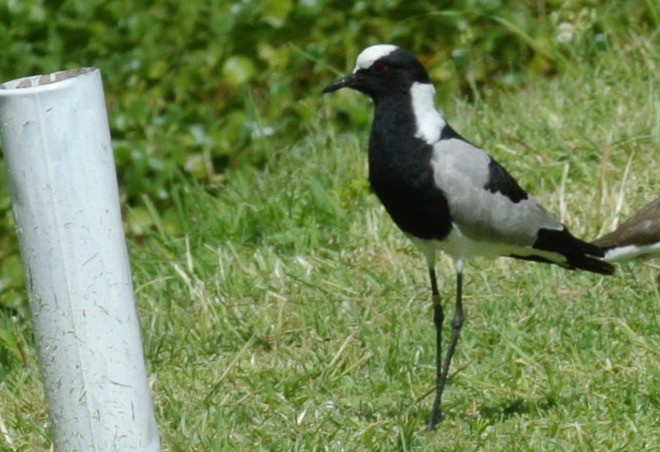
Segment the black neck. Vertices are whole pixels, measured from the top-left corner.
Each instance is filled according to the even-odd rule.
[[[426,148],[424,141],[415,137],[417,127],[415,117],[413,113],[410,95],[399,95],[378,99],[375,103],[374,119],[371,130],[369,146],[369,159],[371,164],[387,165],[405,160],[406,155],[418,154],[422,148]]]
[[[439,239],[445,237],[451,227],[446,200],[442,192],[435,188],[432,168],[430,162],[433,148],[423,140],[415,137],[416,125],[410,96],[382,98],[376,104],[369,144],[369,178],[371,186],[396,224],[405,232],[420,238]]]

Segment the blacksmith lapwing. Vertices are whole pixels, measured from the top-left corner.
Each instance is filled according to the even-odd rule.
[[[472,256],[504,256],[556,264],[569,269],[579,269],[609,275],[614,271],[612,266],[600,260],[604,254],[601,248],[574,238],[556,217],[544,209],[537,200],[527,194],[505,169],[485,152],[470,143],[449,126],[435,107],[434,88],[424,67],[410,52],[394,45],[374,45],[359,53],[354,71],[325,87],[323,94],[343,88],[351,88],[371,96],[376,106],[369,139],[368,153],[370,185],[395,223],[421,251],[426,259],[430,280],[436,332],[436,393],[427,430],[434,430],[441,417],[440,404],[451,361],[463,322],[462,276],[465,262]],[[457,276],[455,309],[447,351],[443,362],[441,351],[442,326],[444,314],[438,290],[434,261],[437,249],[446,252],[453,260]]]
[[[660,257],[660,196],[642,207],[616,229],[612,232],[597,239],[593,243],[606,250],[604,260],[615,262],[638,258],[655,257]]]

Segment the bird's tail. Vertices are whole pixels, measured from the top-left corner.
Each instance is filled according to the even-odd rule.
[[[614,273],[614,267],[601,259],[605,256],[605,251],[598,246],[581,240],[575,237],[565,228],[561,230],[540,229],[538,233],[537,239],[533,246],[533,249],[560,254],[566,260],[560,261],[549,260],[566,268],[577,270],[583,270],[606,275],[610,275]],[[550,259],[540,258],[538,260],[548,260]]]

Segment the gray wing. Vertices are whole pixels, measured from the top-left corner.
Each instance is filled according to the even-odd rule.
[[[540,229],[562,230],[563,226],[559,219],[544,209],[537,200],[525,193],[515,182],[511,176],[484,151],[459,138],[439,140],[433,147],[433,157],[431,161],[435,184],[446,194],[452,219],[464,234],[475,240],[498,242],[519,246],[529,247],[534,244]],[[500,178],[499,185],[505,189],[498,189],[495,178]],[[519,196],[510,196],[514,192]]]

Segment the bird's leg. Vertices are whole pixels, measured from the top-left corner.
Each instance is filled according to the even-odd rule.
[[[462,271],[457,271],[456,300],[456,304],[454,316],[451,323],[451,333],[444,362],[442,364],[441,370],[437,371],[437,380],[436,395],[431,414],[431,418],[427,427],[427,431],[432,431],[441,419],[440,403],[446,382],[450,365],[462,326],[464,320],[462,300]],[[437,349],[437,366],[440,370],[440,349]],[[440,333],[438,333],[438,342],[440,337]]]
[[[463,325],[464,318],[462,300],[462,272],[458,272],[457,275],[456,298],[456,303],[454,316],[451,323],[451,333],[442,373],[443,379],[440,391],[444,388],[444,384],[446,380],[451,362],[461,329]]]
[[[441,391],[440,386],[442,379],[442,329],[444,318],[444,314],[438,289],[436,275],[434,267],[429,266],[429,274],[431,282],[432,300],[434,313],[433,318],[436,331],[436,395],[432,407],[430,419],[427,428],[428,431],[433,431],[440,419],[440,411]]]

